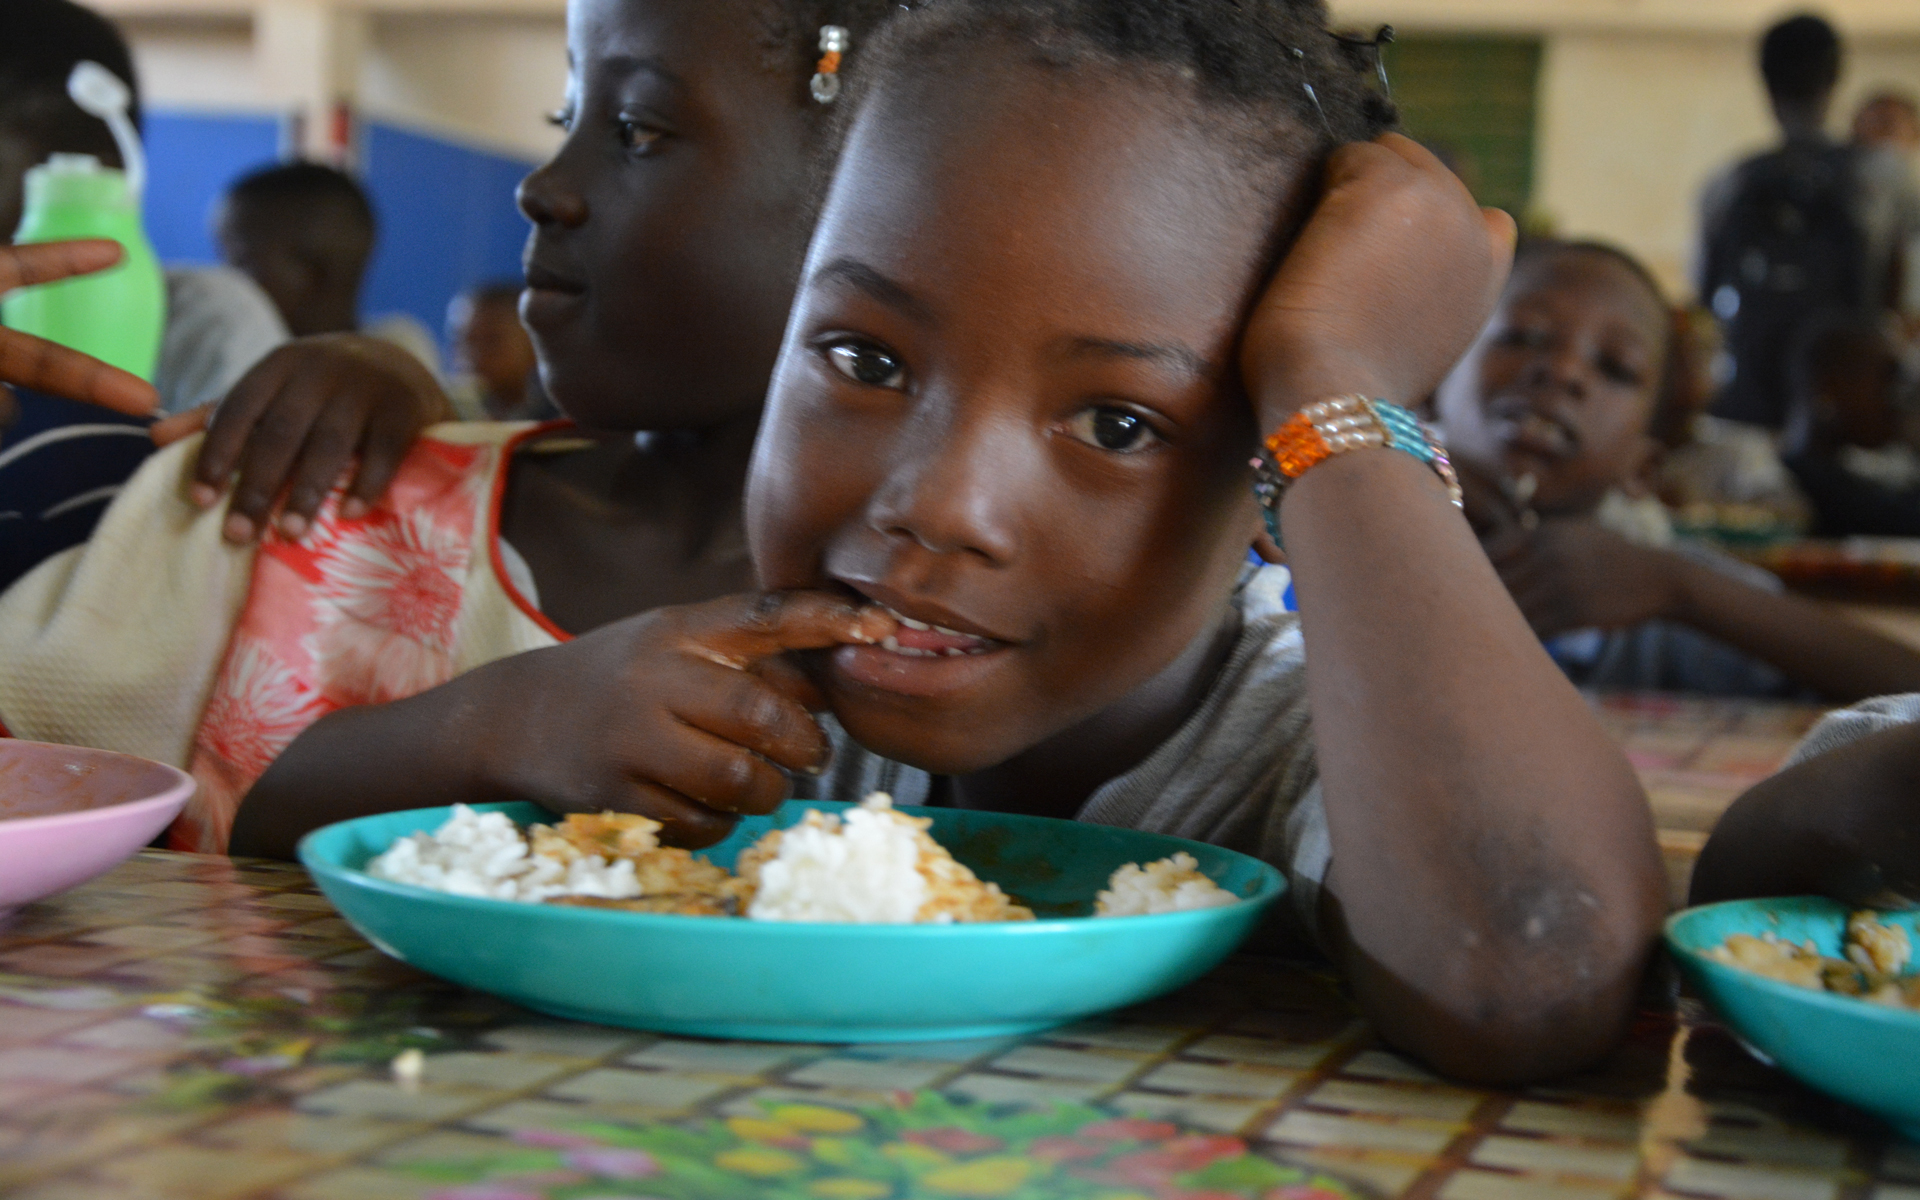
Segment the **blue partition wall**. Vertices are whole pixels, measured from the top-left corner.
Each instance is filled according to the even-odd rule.
[[[442,336],[447,303],[459,291],[486,280],[521,277],[521,253],[530,227],[515,207],[514,192],[532,164],[371,121],[362,128],[361,159],[363,181],[375,202],[382,224],[380,241],[368,278],[362,307],[367,313],[406,312]]]
[[[441,337],[448,301],[461,290],[487,280],[519,277],[521,251],[528,227],[514,204],[514,189],[532,164],[437,137],[370,121],[362,127],[360,174],[380,217],[381,233],[363,297],[363,311],[371,316],[404,311]],[[207,226],[213,206],[232,180],[279,159],[282,123],[271,116],[217,115],[149,110],[144,121],[151,166],[145,211],[149,234],[163,262],[208,263],[219,260]]]

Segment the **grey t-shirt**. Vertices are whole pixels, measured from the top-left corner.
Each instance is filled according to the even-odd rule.
[[[1319,891],[1332,855],[1317,770],[1306,696],[1304,645],[1297,614],[1284,611],[1282,600],[1290,576],[1282,569],[1249,570],[1236,593],[1242,628],[1229,657],[1201,704],[1185,723],[1141,763],[1098,788],[1077,813],[1075,819],[1203,841],[1260,857],[1284,871],[1302,930],[1310,936],[1317,927]],[[812,798],[856,802],[872,791],[888,791],[900,804],[919,805],[940,799],[933,775],[860,748],[830,718],[826,723],[835,754],[825,776],[798,784]]]
[[[290,335],[267,295],[246,275],[228,266],[166,268],[168,319],[154,382],[164,411],[170,415],[222,399],[244,374]]]
[[[1910,693],[1872,698],[1828,714],[1811,730],[1790,755],[1783,767],[1795,765],[1873,734],[1920,721],[1920,694]]]

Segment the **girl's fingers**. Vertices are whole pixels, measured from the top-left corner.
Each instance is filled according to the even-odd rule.
[[[358,444],[364,409],[336,395],[326,400],[299,451],[284,489],[286,497],[279,518],[280,531],[291,538],[303,536],[329,493],[350,472]]]
[[[667,789],[707,809],[731,815],[758,815],[772,812],[786,799],[790,789],[786,774],[733,740],[686,725],[666,731],[654,730],[641,745],[631,747],[629,774]]]
[[[684,795],[646,779],[633,779],[606,805],[594,804],[593,811],[605,806],[646,816],[663,824],[660,836],[664,843],[691,849],[698,849],[721,841],[732,831],[737,818],[700,804]]]
[[[376,414],[369,422],[358,449],[358,463],[342,506],[343,515],[353,518],[364,514],[385,494],[418,436],[418,431],[409,421],[385,419]]]
[[[243,544],[264,530],[275,501],[280,497],[297,459],[320,415],[326,411],[331,384],[327,379],[294,378],[252,424],[240,453],[226,532],[230,541]]]
[[[0,329],[0,381],[66,399],[94,404],[128,416],[149,417],[158,405],[158,394],[150,383],[87,355],[28,334]]]
[[[686,648],[724,666],[743,670],[758,661],[795,650],[820,649],[848,644],[874,644],[896,631],[898,625],[879,608],[831,593],[813,592],[770,592],[729,597],[689,609]]]
[[[214,503],[231,478],[256,423],[285,386],[290,374],[286,359],[276,351],[249,370],[218,405],[210,421],[207,435],[201,447],[194,473],[197,483],[195,499],[204,507]]]
[[[804,706],[755,673],[702,664],[691,664],[696,684],[668,706],[672,715],[686,726],[792,771],[818,770],[826,762],[830,747],[825,734]]]

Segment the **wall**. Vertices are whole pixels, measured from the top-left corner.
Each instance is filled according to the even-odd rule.
[[[1564,33],[1548,38],[1542,75],[1534,199],[1536,210],[1562,234],[1611,239],[1642,256],[1676,295],[1691,294],[1686,279],[1695,229],[1694,200],[1710,175],[1738,157],[1766,147],[1776,135],[1754,62],[1753,42],[1744,36],[1604,33]],[[1836,127],[1848,120],[1859,95],[1873,86],[1894,83],[1920,95],[1920,38],[1855,42],[1835,109]]]
[[[440,336],[449,298],[474,283],[517,276],[527,228],[512,199],[518,180],[558,143],[558,133],[544,119],[562,100],[566,75],[563,21],[551,16],[382,17],[369,22],[357,57],[359,123],[354,164],[382,220],[382,236],[363,293],[363,310],[371,316],[403,311]],[[147,130],[152,168],[146,211],[149,232],[162,259],[177,262],[216,261],[207,221],[214,204],[234,178],[283,157],[294,146],[288,106],[262,75],[253,26],[247,20],[138,17],[122,20],[134,48],[148,113]]]

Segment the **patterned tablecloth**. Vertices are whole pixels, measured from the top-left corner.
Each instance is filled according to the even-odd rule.
[[[294,866],[153,852],[0,925],[0,1194],[30,1200],[136,1197],[495,1200],[758,1200],[991,1200],[1326,1200],[1359,1194],[1462,1200],[1659,1196],[1920,1200],[1920,1147],[1890,1142],[1874,1121],[1810,1093],[1752,1059],[1693,1005],[1649,1010],[1603,1070],[1550,1087],[1500,1093],[1450,1086],[1381,1047],[1327,972],[1309,966],[1245,957],[1158,1003],[1039,1037],[956,1044],[833,1047],[695,1041],[552,1021],[420,975],[364,944]],[[1689,841],[1744,784],[1768,772],[1812,717],[1805,709],[1631,699],[1602,704],[1647,778],[1681,874]]]

